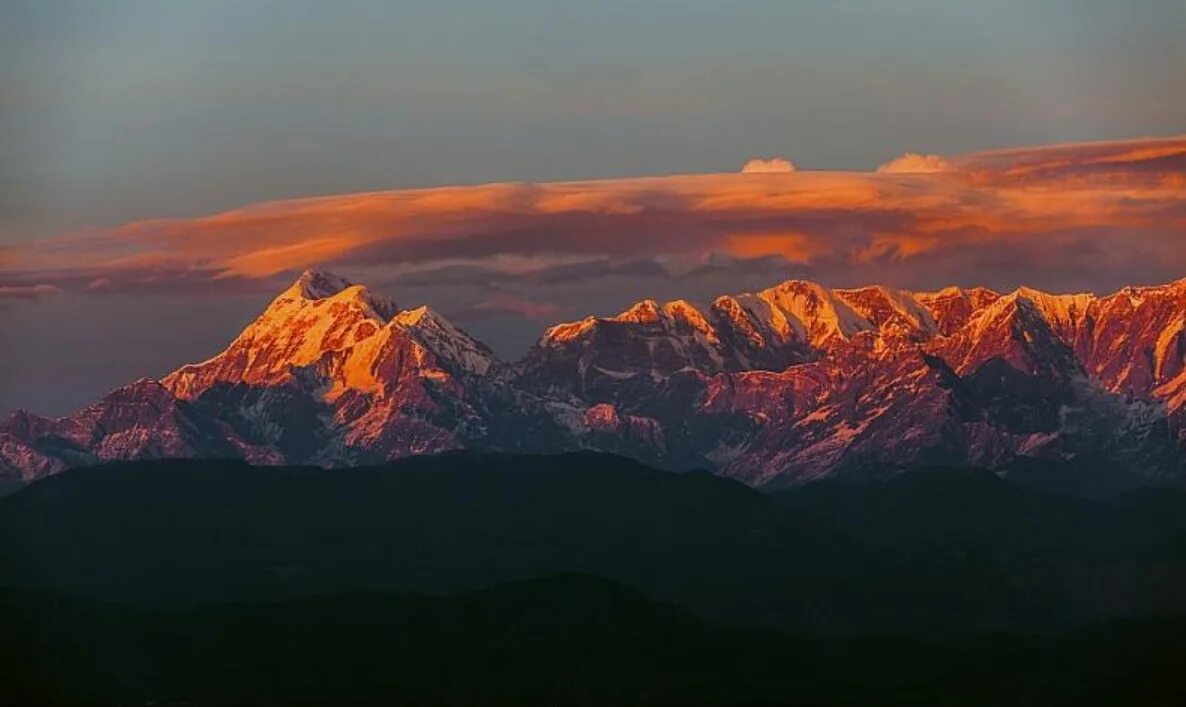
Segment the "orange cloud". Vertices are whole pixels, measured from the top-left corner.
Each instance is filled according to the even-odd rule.
[[[947,158],[907,154],[872,172],[780,171],[755,179],[732,173],[553,183],[510,183],[366,193],[264,203],[201,218],[136,222],[110,231],[7,249],[0,260],[0,287],[25,288],[41,285],[98,292],[151,291],[239,286],[312,266],[403,271],[452,265],[518,269],[600,258],[662,259],[721,253],[741,258],[778,257],[829,282],[860,278],[903,286],[926,285],[943,272],[956,272],[978,284],[999,278],[1034,276],[1032,284],[1067,282],[1090,288],[1090,277],[1150,282],[1181,277],[1186,267],[1186,137],[1001,150]]]
[[[1126,182],[1138,184],[1148,184],[1162,181],[1163,176],[1179,177],[1186,168],[1186,136],[1003,149],[970,154],[953,159],[953,163],[958,169],[979,173],[982,178],[998,181],[1038,179],[1045,181],[1082,182],[1096,180],[1111,183]]]
[[[726,237],[722,245],[724,251],[733,255],[745,258],[755,258],[774,255],[779,256],[792,263],[801,264],[811,263],[812,259],[826,253],[828,249],[816,239],[807,234],[791,232],[759,233],[736,234]]]

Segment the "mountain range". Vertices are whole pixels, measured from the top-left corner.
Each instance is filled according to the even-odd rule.
[[[685,301],[642,301],[617,315],[552,325],[521,360],[509,363],[430,308],[405,309],[364,287],[327,272],[307,271],[285,290],[222,352],[206,361],[182,366],[159,380],[143,379],[120,388],[73,415],[51,419],[20,409],[0,423],[0,481],[19,485],[73,467],[104,461],[164,458],[237,458],[256,464],[356,465],[458,449],[542,453],[588,449],[611,452],[669,469],[703,468],[763,489],[789,486],[823,478],[865,478],[933,464],[974,465],[1006,472],[1030,462],[1089,467],[1147,483],[1176,482],[1186,477],[1186,280],[1155,287],[1129,287],[1106,296],[1049,294],[1024,287],[1005,294],[982,288],[911,292],[878,286],[838,290],[795,279],[755,293],[720,296],[704,308]]]

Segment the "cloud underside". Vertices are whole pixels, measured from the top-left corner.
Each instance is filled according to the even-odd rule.
[[[0,251],[0,297],[40,297],[60,289],[90,294],[267,288],[298,270],[313,266],[388,273],[390,279],[445,284],[452,273],[468,273],[468,283],[521,279],[670,276],[703,267],[740,267],[773,261],[829,283],[880,282],[906,287],[928,287],[945,283],[997,285],[1019,279],[1045,287],[1090,289],[1186,276],[1186,137],[996,151],[948,158],[907,154],[873,172],[772,171],[759,180],[728,174],[539,184],[513,183],[371,193],[265,203],[202,218],[135,222],[107,232]],[[555,313],[548,305],[504,294],[476,307],[543,319]]]
[[[0,286],[0,301],[7,300],[23,300],[38,301],[46,297],[62,294],[62,289],[58,286],[46,284],[35,284],[31,285],[6,285]]]

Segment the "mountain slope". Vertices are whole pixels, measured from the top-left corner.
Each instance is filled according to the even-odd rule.
[[[835,475],[862,476],[928,463],[977,464],[1003,469],[1018,459],[1094,460],[1124,476],[1161,480],[1186,478],[1186,280],[1158,287],[1129,288],[1110,295],[1052,295],[1025,287],[1004,295],[981,288],[915,293],[882,287],[835,290],[795,279],[758,292],[720,296],[703,311],[687,301],[643,301],[613,317],[594,317],[550,327],[522,360],[511,365],[427,306],[402,310],[385,298],[332,274],[309,271],[284,290],[223,352],[204,362],[183,366],[156,383],[146,380],[114,392],[88,410],[52,421],[21,410],[0,423],[0,482],[21,483],[97,460],[173,457],[237,457],[257,463],[305,463],[339,466],[456,449],[556,452],[579,449],[607,450],[675,470],[701,466],[761,486],[782,486]]]

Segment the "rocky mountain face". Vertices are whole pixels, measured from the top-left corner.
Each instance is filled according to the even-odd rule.
[[[834,291],[809,282],[789,281],[760,292],[718,297],[703,311],[688,302],[645,300],[617,316],[553,325],[519,363],[500,362],[488,348],[427,307],[406,310],[360,286],[326,273],[306,272],[221,353],[210,360],[181,367],[161,380],[133,382],[74,415],[52,420],[19,410],[0,424],[0,480],[25,482],[74,466],[102,460],[173,457],[232,457],[260,463],[358,464],[460,448],[546,452],[586,448],[615,452],[671,468],[705,467],[756,486],[777,487],[835,475],[883,474],[923,463],[953,463],[1005,468],[1018,460],[1081,461],[1152,480],[1181,479],[1186,468],[1186,280],[1159,287],[1128,288],[1110,295],[1053,295],[1026,288],[1005,295],[981,288],[918,293],[876,287]]]

